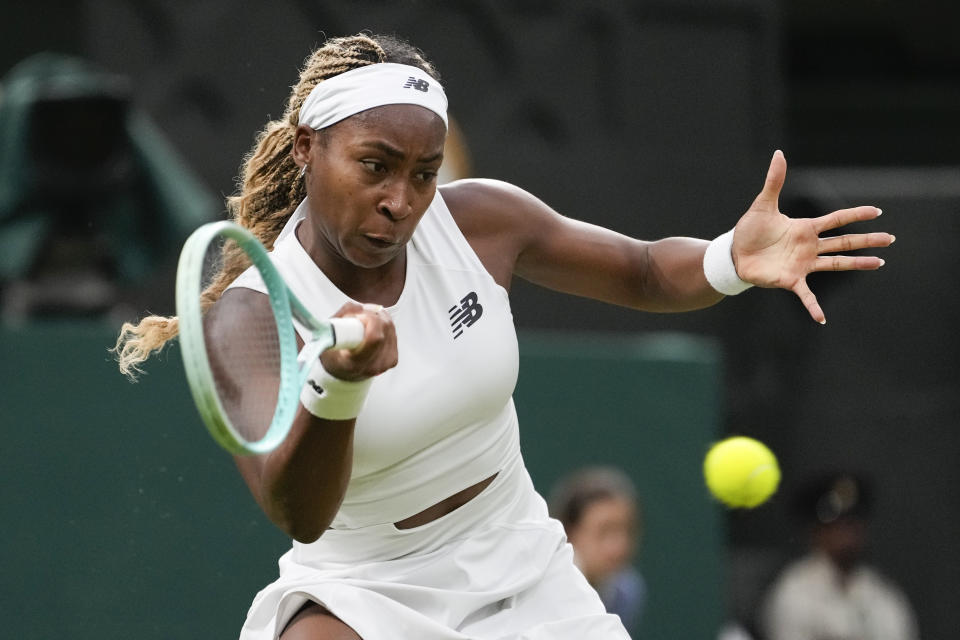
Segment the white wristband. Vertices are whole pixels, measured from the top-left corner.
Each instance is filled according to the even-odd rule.
[[[725,295],[737,295],[754,285],[742,280],[738,275],[732,257],[732,248],[734,229],[731,230],[715,238],[707,247],[703,260],[703,269],[707,280],[716,291]]]
[[[346,420],[356,418],[364,404],[367,393],[372,382],[372,378],[356,382],[342,380],[334,377],[323,368],[321,361],[317,358],[301,391],[300,400],[304,407],[313,415],[319,418],[331,420]]]

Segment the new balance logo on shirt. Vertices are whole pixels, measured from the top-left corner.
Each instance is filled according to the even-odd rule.
[[[429,88],[429,82],[410,76],[406,81],[402,88],[412,88],[422,92],[427,92]]]
[[[479,304],[476,292],[470,292],[460,300],[460,303],[451,307],[448,312],[450,317],[454,340],[463,333],[463,328],[472,326],[481,316],[484,308]]]

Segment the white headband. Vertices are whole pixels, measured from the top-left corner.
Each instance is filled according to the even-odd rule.
[[[317,84],[306,99],[300,109],[299,122],[314,129],[322,129],[360,112],[376,107],[394,104],[414,104],[427,108],[440,116],[446,127],[447,123],[447,100],[441,84],[417,67],[393,63],[375,63],[339,74]]]

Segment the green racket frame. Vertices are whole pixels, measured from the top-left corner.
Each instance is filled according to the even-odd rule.
[[[335,345],[337,339],[331,323],[316,320],[288,288],[263,246],[250,231],[230,221],[207,223],[194,231],[185,243],[179,259],[176,283],[176,306],[179,319],[179,335],[182,357],[189,386],[197,408],[210,434],[225,450],[237,455],[252,455],[266,453],[277,447],[288,433],[298,408],[300,394],[314,360],[325,350]],[[259,271],[266,286],[277,329],[280,354],[280,382],[276,409],[270,425],[262,439],[252,442],[244,439],[231,423],[216,391],[216,385],[207,354],[200,301],[204,260],[211,243],[218,241],[220,237],[235,241]],[[298,354],[293,318],[312,331],[312,337]]]

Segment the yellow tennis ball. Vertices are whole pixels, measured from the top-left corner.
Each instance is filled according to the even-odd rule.
[[[776,456],[762,443],[749,437],[737,436],[720,441],[712,446],[705,457],[703,466],[706,483],[711,493],[719,500],[730,507],[753,508],[763,503],[776,491],[781,475]]]

